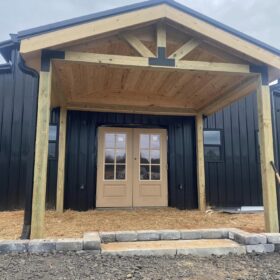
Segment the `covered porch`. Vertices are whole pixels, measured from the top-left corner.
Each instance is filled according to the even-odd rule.
[[[193,162],[196,166],[196,187],[198,208],[202,211],[206,211],[203,130],[203,116],[209,115],[253,92],[258,92],[259,134],[261,157],[263,200],[265,211],[265,231],[270,232],[279,232],[275,179],[270,163],[274,161],[269,82],[279,77],[280,58],[275,54],[226,31],[194,17],[168,4],[162,4],[142,9],[140,12],[128,12],[121,15],[95,20],[93,26],[88,23],[46,33],[22,40],[20,51],[28,66],[40,70],[40,82],[38,106],[31,231],[32,238],[43,238],[45,231],[45,206],[49,124],[51,108],[60,107],[59,146],[56,210],[62,214],[64,208],[65,186],[65,153],[67,140],[67,115],[69,111],[81,111],[126,113],[138,115],[169,116],[180,116],[195,121],[195,155]]]

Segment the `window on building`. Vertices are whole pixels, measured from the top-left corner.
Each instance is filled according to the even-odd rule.
[[[49,159],[52,159],[56,158],[57,151],[57,125],[53,125],[53,124],[49,126],[49,144],[48,155]]]
[[[204,133],[204,148],[205,160],[208,161],[219,161],[223,160],[222,135],[222,131],[220,130],[205,130]]]

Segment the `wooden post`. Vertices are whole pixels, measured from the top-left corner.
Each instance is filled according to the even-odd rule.
[[[49,126],[50,110],[51,88],[51,71],[49,72],[40,72],[40,80],[38,97],[37,120],[36,134],[35,153],[34,171],[33,192],[32,210],[31,233],[31,239],[36,239],[43,238],[44,232],[45,206],[46,192],[47,174],[48,152]]]
[[[65,174],[64,170],[65,166],[65,157],[66,137],[67,116],[67,111],[65,108],[61,108],[60,113],[59,137],[59,142],[58,159],[58,163],[57,184],[57,190],[56,207],[56,211],[60,213],[63,213],[64,207],[64,180]]]
[[[199,210],[201,211],[205,211],[206,209],[206,204],[205,183],[205,175],[204,154],[204,145],[203,136],[204,138],[203,131],[203,116],[200,114],[196,116],[196,138],[197,144],[196,142],[197,152],[197,182],[198,196],[198,200]]]
[[[263,82],[261,76],[259,79],[257,94],[258,108],[259,134],[260,155],[261,161],[261,170],[262,182],[263,202],[264,206],[265,222],[266,232],[279,232],[278,212],[277,207],[277,201],[276,188],[275,175],[272,167],[270,163],[271,161],[274,162],[274,153],[272,125],[271,110],[270,89],[266,82]]]

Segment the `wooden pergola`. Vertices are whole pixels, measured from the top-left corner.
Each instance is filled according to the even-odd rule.
[[[143,5],[120,13],[114,12],[105,16],[59,28],[55,28],[22,38],[20,46],[20,52],[28,66],[40,72],[34,177],[32,220],[32,238],[42,238],[44,234],[45,201],[48,154],[48,139],[50,108],[61,107],[60,122],[57,193],[57,211],[63,212],[65,151],[67,110],[107,111],[154,114],[196,116],[197,156],[197,184],[200,210],[206,210],[203,134],[203,116],[211,114],[255,91],[258,97],[258,108],[262,182],[266,228],[268,232],[279,232],[275,178],[270,162],[274,160],[269,82],[280,77],[280,58],[278,54],[193,14],[174,1],[157,1],[154,5]]]

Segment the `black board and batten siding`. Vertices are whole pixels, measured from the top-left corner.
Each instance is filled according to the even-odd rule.
[[[169,191],[169,206],[181,209],[197,209],[196,171],[195,148],[195,122],[193,117],[180,117],[158,116],[130,114],[112,113],[102,113],[86,112],[68,111],[67,130],[66,166],[65,189],[65,209],[86,210],[94,208],[96,200],[95,196],[96,190],[97,136],[99,126],[120,126],[155,128],[166,128],[168,131],[168,169]]]
[[[221,130],[223,155],[220,161],[205,161],[206,180],[207,198],[208,205],[223,207],[256,206],[262,205],[262,201],[261,178],[258,139],[258,127],[256,94],[252,94],[236,102],[204,120],[204,129],[217,130]]]
[[[18,62],[18,54],[16,50],[13,50],[11,56],[12,67],[10,71],[0,67],[0,210],[11,210],[24,208],[26,203],[27,208],[29,208],[32,190],[33,180],[34,152],[36,124],[37,104],[38,80],[36,77],[24,73],[19,69]]]

